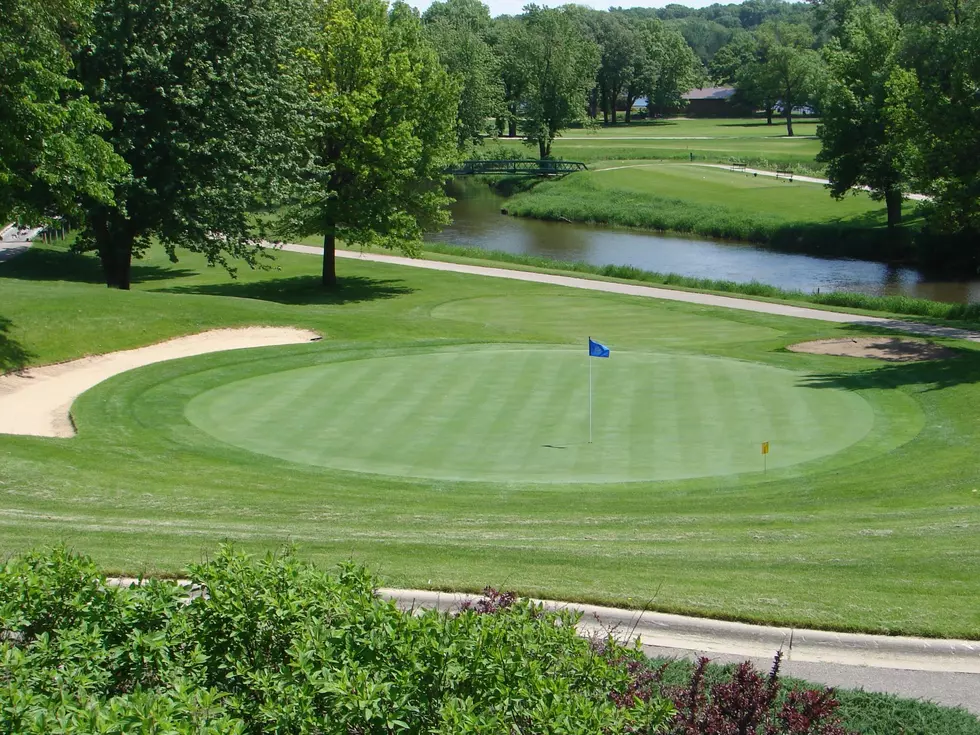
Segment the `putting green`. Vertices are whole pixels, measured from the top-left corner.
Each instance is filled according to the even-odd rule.
[[[784,468],[836,453],[866,437],[874,423],[874,410],[860,395],[842,390],[806,388],[801,374],[749,362],[691,355],[615,352],[611,359],[593,359],[593,443],[589,444],[589,362],[584,350],[499,348],[484,347],[349,360],[273,373],[236,381],[197,395],[185,406],[186,419],[214,437],[241,448],[291,461],[351,471],[432,479],[557,482],[609,482],[674,479],[761,471],[760,441],[772,441],[769,469]]]

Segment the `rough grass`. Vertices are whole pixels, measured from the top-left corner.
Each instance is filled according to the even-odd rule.
[[[156,275],[127,294],[113,293],[86,277],[85,266],[55,250],[39,248],[46,280],[0,266],[1,313],[11,339],[37,364],[230,324],[289,324],[319,330],[326,338],[315,344],[226,353],[161,364],[118,376],[85,394],[72,409],[81,433],[72,441],[0,436],[0,554],[61,542],[92,555],[106,571],[174,573],[211,552],[220,540],[235,540],[243,550],[263,551],[293,540],[304,556],[326,563],[352,558],[376,568],[392,586],[478,590],[488,583],[538,597],[565,598],[798,626],[980,638],[980,543],[979,469],[974,459],[980,436],[980,357],[972,345],[947,362],[896,365],[783,351],[784,346],[805,340],[869,334],[853,327],[372,263],[342,261],[340,290],[326,295],[315,286],[320,264],[315,257],[280,252],[274,271],[243,271],[236,282],[192,256],[172,265],[156,250],[142,265]],[[339,358],[346,350],[434,350],[457,344],[524,344],[580,347],[589,334],[620,351],[713,356],[797,372],[802,389],[851,391],[874,407],[875,425],[866,443],[797,470],[649,482],[586,484],[433,480],[370,475],[275,459],[228,445],[188,423],[184,407],[213,380],[222,385],[278,368],[276,360],[306,360],[312,365]],[[381,389],[387,372],[366,365]],[[413,441],[428,442],[422,416]],[[313,437],[322,429],[314,414],[308,426]],[[385,398],[396,412],[400,395]]]

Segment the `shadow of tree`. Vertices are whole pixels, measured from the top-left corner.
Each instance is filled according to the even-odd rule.
[[[105,284],[104,275],[99,260],[92,255],[71,252],[37,248],[32,248],[5,263],[0,270],[0,277],[37,281],[67,281],[84,283]],[[145,264],[137,260],[133,264],[131,274],[133,283],[149,282],[182,278],[196,275],[196,271],[176,266],[161,266]]]
[[[13,325],[12,321],[0,315],[0,374],[19,370],[25,367],[35,355],[28,350],[19,342],[9,335]]]
[[[850,390],[873,389],[891,389],[907,386],[918,386],[927,391],[931,391],[980,382],[980,351],[952,348],[957,356],[947,359],[912,362],[894,363],[848,373],[826,373],[809,375],[800,383],[801,387],[818,388],[836,388]],[[895,337],[894,333],[885,338]],[[847,325],[851,329],[857,325]]]
[[[170,293],[224,296],[253,299],[292,305],[338,305],[395,298],[413,293],[414,289],[403,285],[405,281],[392,279],[378,279],[356,276],[339,277],[338,286],[332,289],[324,289],[320,277],[313,275],[264,280],[250,283],[238,282],[218,284],[178,286],[158,290]]]

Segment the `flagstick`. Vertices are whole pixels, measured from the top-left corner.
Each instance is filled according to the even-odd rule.
[[[592,358],[591,353],[588,358],[589,362],[589,434],[589,443],[592,444]]]

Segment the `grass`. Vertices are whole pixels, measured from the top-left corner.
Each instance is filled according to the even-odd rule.
[[[824,167],[814,161],[821,145],[816,138],[816,121],[793,126],[797,135],[792,138],[785,137],[786,127],[777,123],[770,127],[763,121],[748,119],[671,119],[625,125],[606,126],[595,129],[570,129],[554,142],[552,152],[555,157],[592,163],[614,160],[678,160],[718,163],[727,163],[736,160],[754,167],[774,169],[788,167],[802,173],[820,172]],[[494,142],[519,152],[529,150],[521,140],[502,138]]]
[[[839,201],[832,199],[822,185],[754,176],[700,166],[626,163],[608,168],[573,174],[559,180],[545,181],[507,200],[508,213],[540,219],[578,221],[694,234],[715,238],[767,244],[774,248],[827,256],[840,255],[896,260],[908,255],[909,229],[904,229],[897,234],[886,231],[884,207],[862,192]],[[906,228],[915,226],[915,219],[907,221]]]
[[[297,463],[392,476],[460,481],[576,483],[655,481],[756,472],[763,468],[758,444],[771,436],[781,436],[769,466],[793,474],[812,472],[811,464],[863,442],[867,451],[878,451],[878,439],[867,441],[876,413],[871,404],[850,392],[801,389],[798,373],[725,359],[645,352],[616,352],[616,359],[595,365],[593,443],[589,443],[588,385],[583,379],[583,350],[480,346],[476,349],[428,349],[379,356],[372,351],[351,350],[333,354],[338,360],[310,366],[309,354],[263,362],[249,379],[236,367],[227,383],[208,372],[196,375],[207,387],[187,404],[185,413],[190,423],[228,444]],[[690,343],[684,332],[728,342],[762,337],[765,331],[704,318],[690,319],[678,314],[659,323],[674,336],[673,345]],[[513,323],[542,302],[533,296],[527,299],[479,299],[438,307],[435,315],[470,322],[492,309]],[[570,298],[560,317],[612,334],[623,313],[610,313],[605,320]],[[917,432],[921,425],[915,403],[890,401],[877,407],[912,431],[887,440],[895,445]],[[193,380],[181,382],[182,390],[197,391]],[[642,308],[634,316],[648,316]]]
[[[317,258],[280,252],[274,271],[244,271],[236,282],[191,256],[174,266],[155,250],[142,265],[153,276],[125,295],[93,283],[85,262],[51,248],[39,248],[0,267],[4,344],[39,364],[93,352],[130,347],[209,327],[245,324],[289,324],[319,330],[326,338],[315,344],[225,353],[154,365],[116,377],[83,395],[72,409],[81,434],[71,440],[0,436],[0,553],[62,541],[95,557],[108,572],[177,573],[228,539],[253,552],[295,541],[303,555],[326,563],[351,558],[371,565],[392,585],[476,591],[488,583],[536,596],[632,605],[732,619],[879,632],[980,638],[980,553],[976,532],[980,518],[980,470],[973,460],[978,437],[980,354],[967,344],[959,358],[944,363],[895,365],[785,352],[784,346],[803,340],[868,333],[855,328],[698,306],[353,261],[341,262],[342,288],[328,297],[314,287],[319,267]],[[708,359],[769,375],[795,375],[771,390],[868,405],[875,419],[866,436],[837,453],[771,471],[598,483],[463,480],[433,471],[434,457],[452,461],[452,441],[465,441],[466,432],[430,432],[426,417],[398,418],[422,396],[446,397],[469,379],[487,404],[522,393],[471,365],[439,391],[413,370],[387,368],[405,356],[463,351],[496,356],[506,346],[580,350],[588,333],[611,344],[616,358],[653,354],[663,365]],[[195,402],[240,380],[269,380],[285,366],[310,369],[317,403],[290,431],[330,462],[291,461],[231,444],[193,422]],[[399,475],[368,474],[338,467],[326,432],[357,424],[341,409],[373,411],[347,444],[366,468],[370,454],[413,462],[426,471]],[[704,383],[698,402],[749,392],[735,368]],[[635,378],[636,403],[684,417],[680,399],[646,394],[649,378]],[[332,378],[361,381],[391,413],[348,397]],[[395,446],[388,421],[416,427],[407,447]],[[697,422],[677,427],[677,446],[692,452],[685,435]],[[281,421],[251,428],[272,436],[283,430]],[[392,357],[342,365],[345,358],[368,354]],[[771,436],[774,455],[789,437]],[[799,431],[813,431],[801,412]]]

